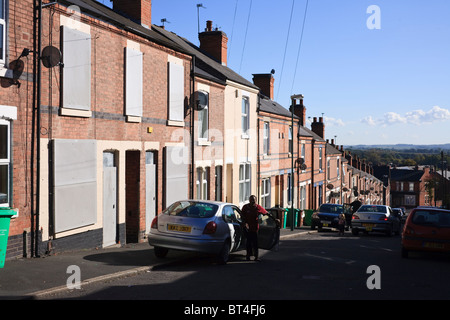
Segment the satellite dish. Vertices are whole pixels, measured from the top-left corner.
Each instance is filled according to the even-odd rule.
[[[41,58],[43,65],[47,68],[51,68],[63,64],[61,63],[62,57],[61,53],[59,49],[53,46],[46,46],[42,51]]]
[[[301,164],[300,167],[301,170],[306,170],[307,169],[307,165],[305,164]]]
[[[332,189],[334,188],[333,184],[329,184],[328,183],[327,188],[331,190]]]
[[[206,92],[198,91],[196,93],[197,96],[196,101],[196,109],[199,111],[201,111],[205,109],[208,105],[208,95]]]

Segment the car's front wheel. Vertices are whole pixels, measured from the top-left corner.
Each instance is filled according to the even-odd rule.
[[[168,250],[170,249],[159,247],[154,247],[154,253],[156,257],[160,258],[164,258],[168,254]]]

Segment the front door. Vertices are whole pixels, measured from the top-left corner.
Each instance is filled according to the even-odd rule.
[[[104,165],[103,170],[103,247],[110,246],[116,244],[117,232],[117,188],[117,169],[114,165],[114,153],[105,152],[103,162]]]
[[[146,164],[146,235],[150,232],[151,223],[156,214],[156,164]]]

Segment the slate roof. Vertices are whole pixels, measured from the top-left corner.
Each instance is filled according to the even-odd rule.
[[[326,145],[326,154],[329,155],[335,154],[338,155],[342,155],[342,152],[340,151],[335,147],[328,143]]]
[[[235,82],[254,89],[259,90],[258,87],[228,67],[223,65],[212,58],[199,48],[188,40],[174,33],[164,29],[164,28],[153,25],[151,30],[154,30],[171,41],[175,43],[191,55],[195,55],[196,58],[195,73],[200,76],[209,77],[213,77],[211,80],[215,79],[224,82],[228,80]]]
[[[71,5],[79,6],[82,13],[108,22],[116,26],[117,27],[143,37],[153,42],[164,46],[182,53],[188,53],[183,48],[154,31],[145,27],[114,11],[110,8],[96,1],[92,0],[58,0],[59,4],[70,6]]]
[[[291,118],[291,112],[287,109],[278,103],[272,100],[266,96],[262,94],[260,94],[260,111],[264,111],[265,112],[279,115],[284,116]],[[294,120],[298,120],[298,118],[294,113]]]
[[[412,170],[404,169],[406,170],[398,169],[391,169],[391,180],[396,181],[401,181],[416,182],[420,180],[424,174],[424,171],[420,170]]]

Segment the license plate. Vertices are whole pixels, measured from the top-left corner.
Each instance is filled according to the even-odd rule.
[[[168,224],[168,230],[170,231],[174,231],[190,233],[191,231],[191,226],[175,225]]]
[[[374,225],[372,224],[362,224],[366,231],[372,231]]]
[[[426,242],[422,245],[427,248],[443,249],[444,247],[445,246],[441,243],[427,242]]]

